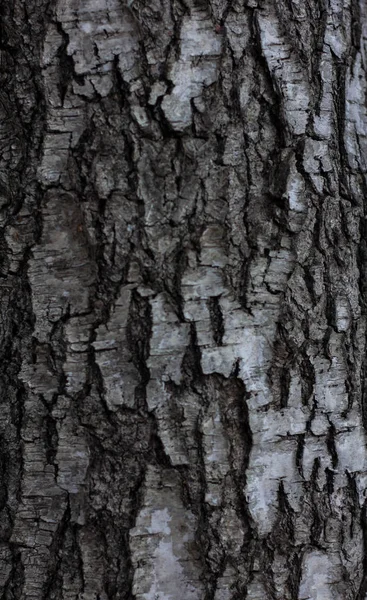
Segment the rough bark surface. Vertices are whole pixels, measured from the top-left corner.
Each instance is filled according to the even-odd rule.
[[[367,309],[367,136],[366,71],[367,11],[364,0],[69,0],[3,0],[0,9],[0,357],[0,599],[15,600],[365,600],[367,593],[366,313]]]

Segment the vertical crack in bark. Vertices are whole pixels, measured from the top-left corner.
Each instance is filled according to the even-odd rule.
[[[209,311],[210,315],[211,325],[213,331],[213,335],[215,343],[219,346],[223,346],[223,340],[224,330],[223,317],[219,301],[219,297],[212,297],[208,302]]]

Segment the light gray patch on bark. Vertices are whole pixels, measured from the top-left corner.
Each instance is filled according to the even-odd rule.
[[[203,584],[200,579],[201,573],[201,568],[199,556],[195,547],[195,536],[196,520],[193,514],[183,506],[180,496],[180,487],[179,478],[167,470],[160,472],[151,467],[147,473],[145,481],[145,489],[143,501],[135,526],[130,532],[130,544],[134,569],[134,577],[133,592],[136,598],[144,600],[154,600],[158,597],[162,600],[177,600],[183,596],[189,600],[200,600],[204,591]]]

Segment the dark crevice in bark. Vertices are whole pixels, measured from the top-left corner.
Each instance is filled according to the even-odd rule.
[[[289,589],[290,595],[290,600],[298,600],[299,596],[299,587],[301,582],[302,572],[302,553],[293,552],[291,559],[289,562],[289,568],[290,574],[287,583]]]
[[[26,397],[26,393],[24,387],[18,389],[15,395],[15,402],[13,401],[11,406],[12,412],[12,419],[17,431],[17,447],[16,451],[17,461],[17,470],[16,475],[17,487],[16,498],[19,503],[21,500],[21,487],[24,469],[24,462],[21,444],[21,435],[24,416],[24,404]],[[16,507],[12,507],[13,511]]]
[[[360,221],[360,241],[358,249],[357,260],[359,272],[359,276],[358,280],[359,286],[359,299],[361,307],[361,315],[363,319],[367,314],[367,212],[365,202],[363,205],[364,211],[363,216]],[[367,358],[363,356],[361,371],[361,402],[362,418],[365,431],[367,431]]]
[[[255,253],[254,249],[251,249],[247,257],[243,261],[242,272],[240,276],[240,283],[239,288],[238,299],[242,307],[248,314],[253,315],[252,311],[251,306],[248,300],[248,297],[251,279],[251,262]]]
[[[327,24],[327,19],[328,15],[327,8],[327,0],[322,0],[321,2],[317,3],[316,10],[319,14],[311,20],[311,26],[313,34],[313,39],[310,47],[313,49],[310,53],[310,79],[313,89],[313,93],[311,97],[315,112],[319,117],[320,113],[320,106],[322,99],[324,86],[324,82],[320,72],[320,67],[323,55],[324,47],[324,42]],[[309,10],[309,5],[307,5],[307,10]],[[309,134],[314,134],[311,130]],[[311,129],[309,124],[308,128]]]
[[[299,366],[300,370],[301,378],[302,378],[301,382],[302,404],[306,406],[313,401],[313,397],[315,384],[315,371],[314,367],[307,354],[303,354],[302,359]]]
[[[241,380],[234,377],[226,381],[225,389],[232,401],[232,405],[226,406],[227,400],[222,406],[223,418],[226,425],[230,448],[230,453],[232,468],[232,476],[237,488],[238,500],[239,504],[237,509],[243,523],[245,531],[245,536],[251,539],[253,532],[253,527],[244,490],[246,485],[246,473],[248,468],[251,450],[253,445],[253,438],[249,418],[249,413],[247,402],[250,396]],[[240,440],[241,443],[240,448],[238,443]]]
[[[148,300],[141,296],[137,291],[133,290],[132,297],[129,309],[129,316],[126,328],[126,334],[129,349],[131,353],[133,362],[139,371],[141,379],[141,385],[145,387],[148,383],[150,378],[149,368],[147,366],[147,361],[150,351],[150,342],[152,330],[152,321],[151,306]]]
[[[210,315],[211,325],[215,342],[218,346],[222,346],[223,342],[224,329],[224,325],[222,311],[220,305],[220,296],[216,297],[212,297],[207,301]]]
[[[351,37],[352,45],[351,58],[354,63],[357,53],[357,52],[361,50],[361,44],[363,28],[362,27],[362,19],[360,3],[356,0],[351,0],[351,13],[352,17],[351,26]]]
[[[345,92],[346,86],[347,66],[335,56],[334,61],[334,65],[336,74],[335,91],[335,106],[337,122],[336,135],[336,142],[339,154],[340,168],[339,175],[341,184],[349,193],[349,198],[354,204],[355,200],[352,193],[351,193],[347,175],[350,171],[347,159],[347,155],[344,138],[345,132],[345,123],[346,101]]]
[[[57,466],[55,462],[58,444],[58,435],[56,423],[55,419],[48,413],[44,419],[45,440],[46,454],[47,463],[55,466],[55,473],[57,478]]]
[[[291,378],[290,373],[294,356],[292,356],[290,351],[284,338],[284,332],[282,332],[281,328],[278,328],[278,338],[274,345],[274,355],[273,364],[269,372],[269,375],[272,385],[274,396],[278,399],[280,408],[286,408],[288,405],[288,401],[290,390]]]
[[[331,458],[332,464],[333,469],[336,469],[338,464],[338,456],[335,443],[335,439],[336,431],[335,427],[331,422],[330,425],[326,439],[326,444]]]
[[[262,570],[262,576],[264,587],[267,593],[270,600],[277,600],[276,592],[274,580],[274,574],[272,570],[270,565],[274,562],[274,549],[273,544],[267,541],[264,545],[262,549],[263,554],[263,558],[261,566]]]
[[[57,594],[62,586],[61,579],[60,569],[62,557],[62,553],[61,549],[63,546],[66,532],[70,526],[71,513],[70,508],[70,502],[68,496],[65,510],[61,521],[58,526],[57,531],[50,548],[51,561],[48,578],[44,585],[43,600],[47,600],[55,594]]]
[[[331,497],[334,491],[334,470],[332,470],[327,467],[325,470],[326,478],[326,487],[328,494],[329,497]]]
[[[312,505],[312,521],[310,529],[310,535],[311,543],[316,547],[320,547],[320,539],[322,534],[323,528],[323,523],[319,513],[318,490],[317,480],[321,466],[320,459],[316,458],[313,465],[309,486],[311,491]],[[332,493],[332,490],[328,489],[328,494]]]
[[[279,520],[278,528],[276,532],[276,543],[281,545],[282,550],[288,546],[292,546],[294,541],[294,512],[289,503],[284,487],[283,481],[280,480],[278,490],[278,498]]]
[[[80,85],[84,85],[84,78],[82,75],[78,75],[75,71],[73,58],[67,51],[70,41],[68,33],[64,30],[63,26],[56,20],[56,27],[58,32],[62,38],[62,43],[58,49],[57,56],[59,61],[60,71],[59,90],[60,88],[60,99],[63,106],[64,102],[71,83],[74,79]]]
[[[363,575],[359,590],[357,595],[356,600],[362,600],[366,597],[367,591],[367,501],[365,501],[361,510],[360,523],[363,534],[364,557],[363,558]]]
[[[304,278],[305,284],[309,293],[310,297],[312,300],[313,305],[317,305],[317,297],[315,293],[314,284],[314,279],[309,265],[303,265],[304,274]]]
[[[24,568],[22,560],[21,553],[20,549],[15,545],[11,543],[10,547],[12,554],[12,567],[11,572],[4,591],[4,598],[8,597],[12,599],[17,599],[21,597],[22,591],[24,584]]]
[[[0,512],[4,510],[6,506],[8,499],[8,494],[7,487],[9,475],[9,463],[10,457],[6,445],[6,440],[0,437],[0,479],[2,483],[0,490]]]
[[[119,67],[119,57],[115,56],[113,60],[113,70],[115,81],[116,94],[119,106],[121,110],[128,110],[128,106],[129,90],[129,86],[125,82],[121,74]]]
[[[305,444],[305,438],[306,434],[302,434],[298,436],[297,440],[296,461],[296,465],[299,472],[302,478],[304,476],[303,471],[303,459]]]
[[[281,100],[282,95],[278,85],[277,80],[274,75],[270,70],[261,48],[260,33],[256,17],[253,21],[252,29],[254,42],[254,57],[259,67],[258,73],[266,76],[266,81],[268,85],[267,91],[271,98],[273,104],[270,104],[268,98],[264,95],[260,93],[256,96],[260,104],[261,108],[260,120],[266,115],[269,117],[272,125],[277,133],[278,142],[279,144],[278,151],[288,146],[289,142],[290,134],[284,114],[284,109]],[[255,72],[255,80],[259,75]],[[261,88],[258,84],[258,89]]]
[[[319,199],[325,195],[319,191],[315,186],[315,184],[310,174],[305,168],[304,163],[305,146],[306,138],[302,137],[294,146],[294,150],[295,154],[297,171],[301,174],[306,186],[307,191],[310,195],[313,204],[314,204],[317,211],[313,233],[315,243],[315,247],[321,251],[319,240],[320,231],[322,231],[322,221],[320,217],[322,214]]]
[[[183,299],[181,289],[181,282],[183,274],[187,267],[187,257],[186,252],[181,249],[177,249],[174,253],[171,259],[172,268],[173,272],[167,280],[168,283],[164,282],[163,286],[169,296],[173,301],[179,318],[181,322],[185,322],[185,319],[183,309]]]
[[[189,385],[196,393],[200,386],[200,382],[204,376],[202,372],[201,363],[201,354],[197,339],[197,334],[195,324],[190,323],[190,342],[186,349],[184,356],[183,356],[181,368],[182,372],[184,385]]]

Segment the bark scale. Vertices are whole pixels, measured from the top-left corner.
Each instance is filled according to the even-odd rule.
[[[0,140],[0,310],[1,314],[0,509],[0,596],[6,600],[330,600],[367,599],[366,512],[367,468],[366,433],[366,291],[367,261],[366,166],[367,148],[366,69],[367,9],[357,0],[232,0],[133,0],[11,0],[0,7]]]

